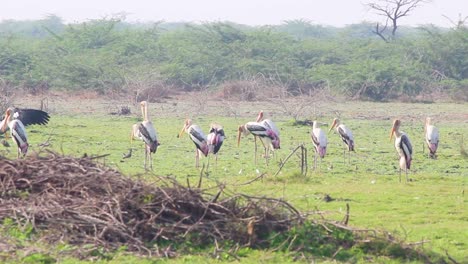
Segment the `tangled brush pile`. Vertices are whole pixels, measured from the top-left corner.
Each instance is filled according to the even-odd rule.
[[[169,255],[177,253],[157,246],[189,241],[193,244],[198,245],[222,241],[232,241],[241,245],[260,246],[266,241],[268,234],[284,232],[302,220],[300,213],[287,203],[276,199],[250,197],[243,195],[222,196],[222,189],[217,193],[211,194],[204,190],[197,188],[184,187],[172,179],[160,177],[152,184],[130,179],[117,171],[97,163],[91,158],[72,158],[48,152],[48,154],[31,156],[27,159],[11,160],[0,157],[0,221],[10,219],[23,225],[31,225],[36,232],[45,231],[47,241],[52,243],[62,241],[75,245],[88,245],[111,250],[124,246],[130,251],[148,255]]]

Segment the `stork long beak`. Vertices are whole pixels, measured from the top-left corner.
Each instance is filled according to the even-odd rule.
[[[336,125],[336,120],[335,118],[328,132],[329,134],[330,132]]]
[[[239,126],[238,129],[237,144],[238,148],[240,145],[241,134],[243,131],[243,127],[241,126]]]
[[[427,127],[430,125],[431,119],[428,117],[427,117],[425,122],[424,129],[424,133],[428,132],[427,131]]]
[[[390,142],[391,141],[395,132],[395,126],[393,126],[391,130],[390,138]]]
[[[256,121],[257,122],[259,122],[263,120],[263,110],[261,110],[258,115]]]
[[[5,120],[4,118],[3,126],[1,128],[2,132],[5,132],[7,126],[10,119],[10,115],[11,116],[9,111],[7,111],[5,115]]]
[[[183,136],[184,133],[186,128],[186,124],[185,123],[179,134],[179,138]]]

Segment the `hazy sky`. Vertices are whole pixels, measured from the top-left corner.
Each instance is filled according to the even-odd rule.
[[[122,12],[126,14],[126,21],[135,21],[146,22],[151,21],[186,22],[231,21],[236,23],[252,25],[281,24],[284,20],[304,19],[317,24],[340,26],[367,21],[377,21],[382,18],[376,15],[362,4],[371,0],[230,0],[126,0],[83,0],[77,1],[55,0],[0,0],[0,20],[11,19],[17,20],[36,19],[44,18],[49,14],[54,14],[62,18],[67,22],[80,22],[92,19],[109,17]],[[444,15],[457,22],[460,14],[464,17],[468,15],[468,0],[433,0],[432,2],[415,9],[411,15],[400,20],[402,25],[418,25],[431,23],[441,26],[453,26]]]

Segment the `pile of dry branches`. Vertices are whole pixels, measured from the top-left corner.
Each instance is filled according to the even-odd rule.
[[[73,158],[49,153],[45,155],[30,156],[26,159],[12,160],[0,158],[0,221],[9,218],[21,225],[32,225],[34,230],[48,234],[47,240],[52,243],[62,241],[75,245],[88,245],[111,250],[124,245],[131,251],[155,255],[175,254],[160,246],[185,241],[200,245],[227,240],[250,246],[260,245],[267,234],[285,231],[302,220],[302,216],[291,206],[282,200],[249,197],[242,195],[224,196],[221,189],[218,194],[211,194],[201,189],[182,186],[175,181],[167,178],[157,178],[156,183],[150,184],[130,179],[111,169],[94,162],[92,158]]]

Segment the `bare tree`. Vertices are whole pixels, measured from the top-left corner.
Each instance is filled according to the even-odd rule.
[[[388,42],[388,38],[384,34],[390,22],[392,28],[391,37],[394,38],[398,27],[398,21],[403,17],[407,16],[417,7],[424,3],[432,2],[430,0],[376,0],[366,4],[379,15],[384,16],[386,19],[385,26],[381,27],[378,22],[375,29],[373,32],[383,39],[384,41]]]
[[[450,21],[450,22],[454,27],[455,29],[459,29],[465,27],[468,20],[468,16],[465,16],[464,19],[460,13],[459,16],[459,17],[457,22],[456,22],[448,17],[449,16],[443,15],[446,19]]]

